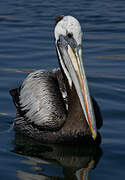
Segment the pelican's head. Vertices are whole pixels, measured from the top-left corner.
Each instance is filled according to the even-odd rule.
[[[95,139],[97,135],[96,125],[95,121],[95,117],[90,95],[89,92],[88,85],[85,73],[82,56],[82,32],[80,24],[77,19],[71,16],[61,16],[57,19],[57,23],[55,27],[55,32],[56,46],[60,62],[60,63],[67,78],[69,83],[70,87],[72,87],[72,82],[74,85],[77,93],[80,100],[81,106],[85,115],[85,117],[89,126],[93,138]]]

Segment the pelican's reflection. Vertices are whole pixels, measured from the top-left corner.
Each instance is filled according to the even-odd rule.
[[[91,146],[87,146],[85,147],[81,145],[78,146],[74,145],[44,145],[40,143],[30,139],[20,134],[16,134],[15,137],[14,143],[15,147],[13,151],[14,152],[18,154],[20,154],[26,157],[26,160],[21,161],[27,168],[22,170],[22,169],[18,170],[17,173],[18,177],[22,180],[26,180],[30,179],[35,180],[58,180],[62,179],[75,180],[88,180],[92,169],[94,169],[99,161],[102,155],[102,151],[100,147]]]

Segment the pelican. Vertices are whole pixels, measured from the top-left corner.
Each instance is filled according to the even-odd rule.
[[[72,16],[68,15],[69,16],[61,16],[57,18],[54,32],[55,38],[56,49],[60,67],[60,69],[55,69],[50,72],[46,70],[38,70],[34,72],[29,74],[20,87],[15,89],[11,89],[10,92],[17,110],[16,118],[15,123],[15,129],[23,134],[40,141],[44,143],[80,143],[78,142],[87,143],[100,143],[100,135],[97,130],[102,126],[102,118],[99,107],[94,99],[90,95],[82,57],[82,32],[80,24],[78,20]]]

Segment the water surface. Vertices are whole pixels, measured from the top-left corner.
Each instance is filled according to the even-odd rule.
[[[108,0],[99,1],[95,0],[61,1],[48,0],[44,1],[40,0],[13,0],[9,1],[5,0],[0,0],[0,163],[0,175],[1,179],[35,179],[86,179],[90,177],[90,179],[123,179],[125,176],[125,127],[125,55],[125,3],[123,0],[115,1],[106,1]],[[104,121],[104,125],[100,132],[102,136],[102,143],[101,148],[87,147],[86,148],[82,145],[76,147],[68,146],[57,146],[43,145],[16,134],[13,129],[13,123],[16,111],[8,92],[10,88],[19,86],[28,73],[36,69],[46,69],[50,70],[58,66],[58,63],[55,48],[53,31],[56,17],[62,14],[70,14],[78,18],[82,26],[83,32],[83,53],[85,66],[91,92],[96,99],[101,109]]]

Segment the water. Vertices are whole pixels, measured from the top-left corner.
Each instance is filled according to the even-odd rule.
[[[36,180],[37,179],[86,179],[90,177],[90,179],[123,179],[125,175],[125,126],[125,77],[125,3],[123,0],[115,1],[109,1],[105,0],[101,1],[94,0],[88,1],[89,0],[67,1],[64,0],[60,1],[48,0],[44,1],[36,0],[13,0],[9,1],[5,0],[0,0],[0,163],[0,174],[1,180],[4,179],[19,179],[23,180],[30,179]],[[88,78],[89,84],[92,94],[96,99],[101,109],[104,121],[104,125],[100,132],[102,136],[102,143],[101,148],[87,147],[86,148],[82,145],[74,147],[70,146],[57,146],[43,145],[16,134],[13,129],[13,123],[16,111],[8,92],[10,88],[18,87],[28,73],[35,69],[46,69],[50,70],[58,66],[55,48],[53,32],[55,21],[55,17],[62,14],[71,14],[78,18],[82,26],[84,38],[83,48],[84,61]]]

